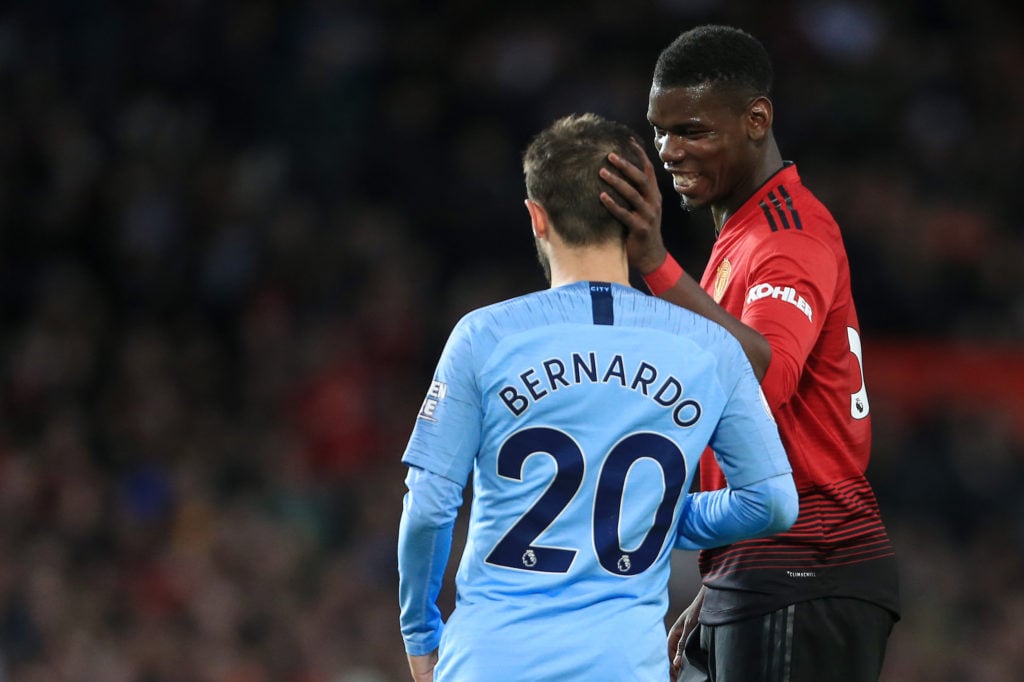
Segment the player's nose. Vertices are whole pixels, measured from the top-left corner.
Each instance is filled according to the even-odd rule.
[[[666,165],[678,163],[684,159],[686,155],[686,151],[684,141],[681,136],[669,133],[663,136],[657,140],[657,148],[659,157]]]

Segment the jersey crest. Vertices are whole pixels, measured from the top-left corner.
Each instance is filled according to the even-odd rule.
[[[732,267],[728,258],[724,258],[717,268],[713,292],[713,298],[716,303],[720,303],[722,297],[728,284],[731,275]]]

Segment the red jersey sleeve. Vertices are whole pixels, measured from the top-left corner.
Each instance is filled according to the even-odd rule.
[[[795,393],[807,359],[818,338],[835,293],[838,276],[836,257],[831,248],[812,236],[797,232],[774,233],[760,245],[758,258],[749,271],[741,321],[759,331],[769,342],[772,352],[771,361],[760,386],[773,409],[788,402]]]

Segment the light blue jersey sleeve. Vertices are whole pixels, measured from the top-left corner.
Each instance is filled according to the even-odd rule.
[[[398,548],[400,623],[407,653],[415,655],[427,654],[437,648],[441,638],[443,625],[437,601],[450,553],[454,524],[462,499],[462,493],[480,445],[480,399],[473,372],[472,341],[464,319],[453,331],[443,351],[427,394],[419,413],[403,458],[409,469],[406,479],[407,488],[400,525]]]
[[[737,342],[716,324],[624,286],[600,282],[581,282],[487,306],[465,316],[449,337],[402,459],[409,468],[399,534],[401,629],[407,653],[421,655],[438,649],[437,681],[501,678],[505,682],[556,682],[597,679],[636,682],[668,678],[669,664],[664,648],[671,548],[678,542],[713,544],[771,529],[778,524],[776,478],[790,475],[774,423],[761,404],[757,384]],[[465,544],[456,575],[455,609],[444,619],[436,604],[452,546],[452,531],[470,474],[474,483]],[[687,495],[700,455],[710,443],[715,448],[732,487],[723,494]]]
[[[789,529],[796,520],[798,509],[798,496],[791,474],[780,474],[739,489],[727,488],[710,492],[692,493],[687,500],[687,513],[680,527],[675,546],[677,550],[697,550],[726,545],[744,539],[769,536]]]
[[[465,485],[480,447],[482,415],[481,397],[476,378],[471,326],[465,317],[453,330],[443,350],[426,397],[423,402],[402,460],[405,464],[418,467],[444,477],[460,485]]]
[[[462,487],[445,478],[413,466],[409,468],[406,480],[407,492],[403,501],[403,509],[399,529],[398,553],[400,612],[400,625],[407,653],[414,655],[425,655],[438,648],[442,633],[443,623],[437,603],[450,553],[455,520],[462,501]]]
[[[690,494],[686,500],[687,511],[680,526],[675,545],[677,549],[694,550],[726,545],[742,539],[772,535],[786,530],[795,522],[798,512],[798,498],[789,463],[770,410],[747,362],[738,358],[728,366],[739,368],[737,380],[710,443],[728,484],[725,489]]]

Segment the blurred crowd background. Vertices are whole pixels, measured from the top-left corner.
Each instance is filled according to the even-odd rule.
[[[905,610],[891,641],[883,682],[1018,679],[1024,660],[1024,237],[1016,204],[1024,163],[1024,23],[1021,10],[990,0],[817,1],[692,0],[484,3],[470,1],[158,0],[137,3],[28,0],[3,3],[0,17],[0,680],[23,682],[389,682],[407,679],[397,616],[395,544],[405,470],[398,461],[450,325],[472,307],[543,287],[524,208],[520,155],[530,137],[559,115],[590,110],[629,123],[647,141],[646,94],[655,56],[679,31],[705,21],[733,23],[759,36],[777,61],[776,132],[785,157],[798,162],[805,183],[827,202],[845,231],[862,325],[875,435],[871,477],[899,551]],[[688,271],[701,273],[713,236],[707,217],[683,215],[665,184],[668,243]],[[695,556],[680,553],[672,586],[671,619],[696,590]]]

